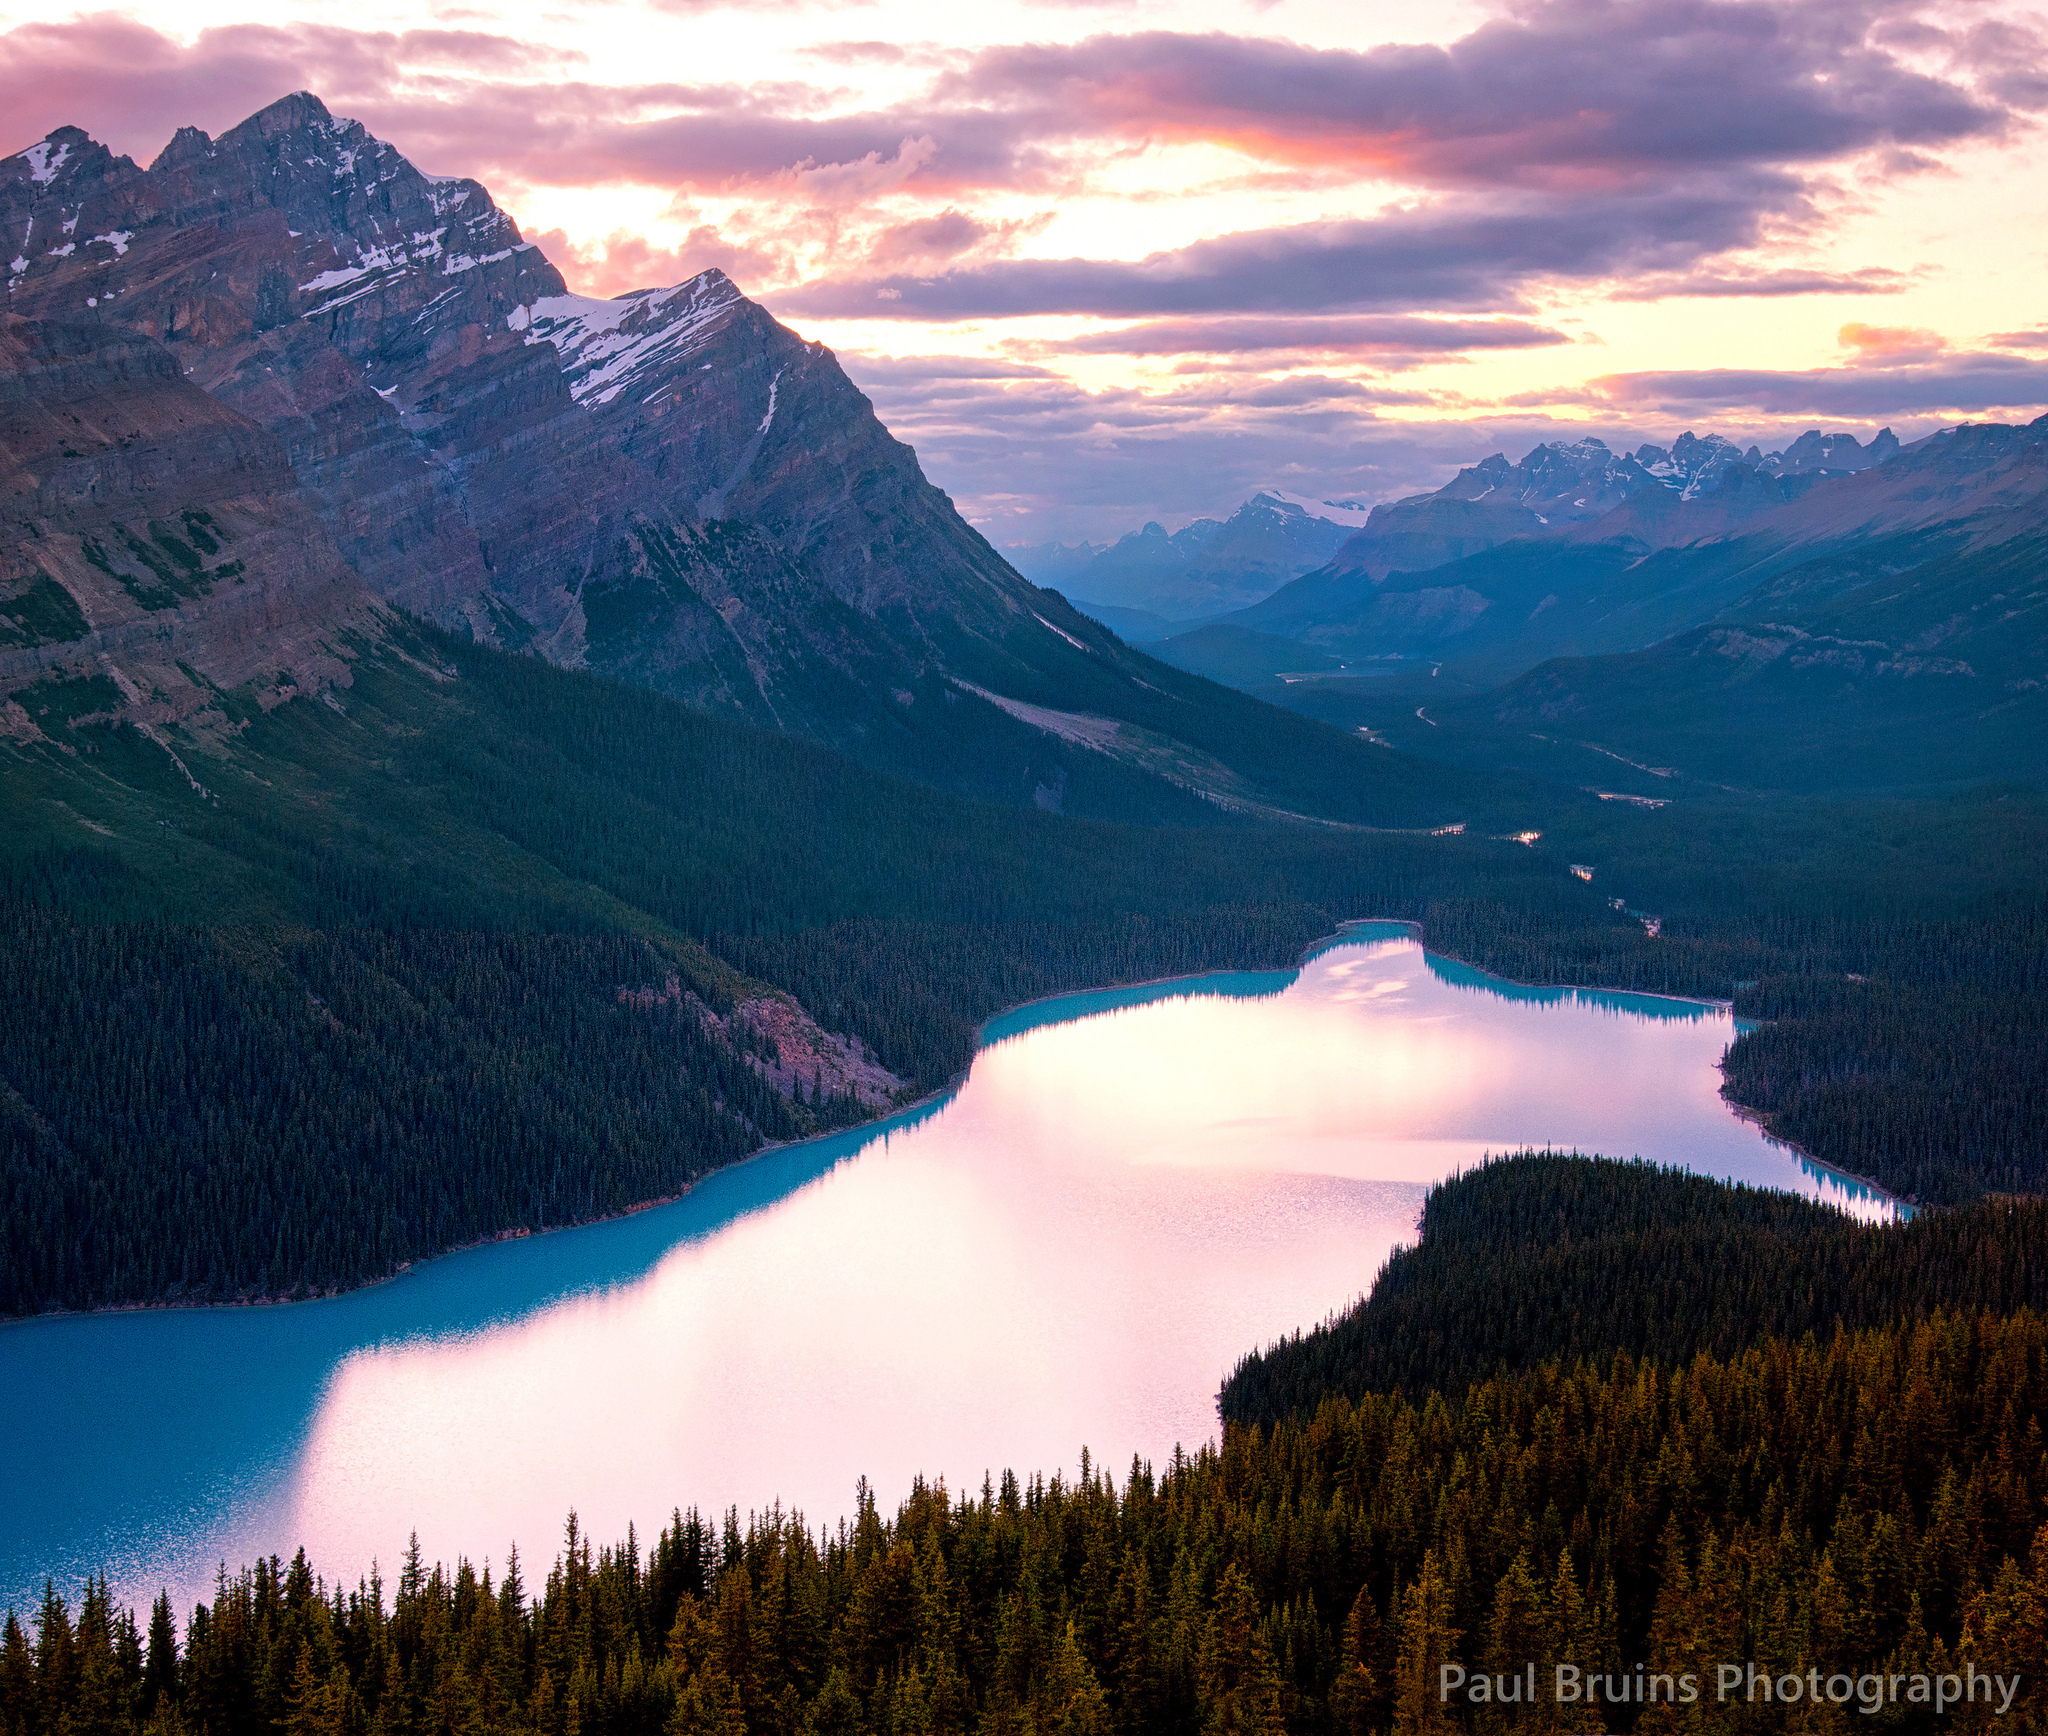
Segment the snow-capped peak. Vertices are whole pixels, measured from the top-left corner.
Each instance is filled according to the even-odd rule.
[[[1373,503],[1349,499],[1328,500],[1302,496],[1279,488],[1264,488],[1252,497],[1253,504],[1263,499],[1323,521],[1349,528],[1361,528],[1367,523]]]

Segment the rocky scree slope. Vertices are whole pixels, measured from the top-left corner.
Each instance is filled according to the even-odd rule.
[[[183,378],[276,438],[329,544],[378,596],[477,639],[644,684],[699,705],[819,739],[871,762],[1007,801],[1067,790],[1110,807],[1201,819],[1218,764],[1238,795],[1380,819],[1370,792],[1383,759],[1153,663],[1009,567],[929,482],[826,350],[789,332],[718,273],[607,302],[578,297],[476,182],[424,175],[390,146],[299,92],[214,139],[187,127],[144,169],[68,127],[0,164],[0,231],[11,239],[6,306],[32,319],[98,322],[161,344]],[[975,691],[1161,735],[1187,752],[1126,752],[1120,729],[1047,729]]]

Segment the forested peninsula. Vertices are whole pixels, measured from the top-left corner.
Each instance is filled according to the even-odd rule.
[[[1530,1325],[1519,1357],[1476,1356],[1456,1315],[1378,1389],[1347,1392],[1333,1361],[1308,1369],[1273,1423],[1227,1421],[1221,1443],[1161,1466],[989,1479],[977,1492],[922,1485],[890,1516],[864,1495],[853,1518],[821,1533],[768,1502],[746,1518],[679,1511],[656,1534],[597,1547],[574,1522],[547,1573],[405,1558],[393,1583],[326,1584],[303,1555],[228,1573],[194,1612],[159,1603],[145,1625],[93,1585],[75,1609],[55,1591],[0,1632],[0,1732],[7,1736],[347,1736],[525,1732],[555,1736],[909,1736],[918,1732],[1420,1733],[1584,1730],[1833,1731],[1862,1726],[1855,1693],[1878,1694],[1870,1728],[2048,1728],[2048,1465],[2038,1420],[2048,1399],[2048,1321],[2037,1307],[2048,1206],[1988,1206],[1909,1226],[1851,1227],[1823,1210],[1644,1167],[1526,1158],[1493,1164],[1434,1193],[1415,1260],[1511,1245],[1532,1218],[1620,1204],[1623,1225],[1587,1232],[1609,1254],[1637,1239],[1643,1257],[1604,1283],[1590,1261],[1566,1280],[1535,1257],[1489,1270],[1501,1317]],[[1748,1321],[1751,1294],[1841,1269],[1859,1273],[1831,1326],[1798,1302]],[[1820,1700],[1715,1696],[1716,1667],[1733,1659],[1778,1682],[1819,1670]],[[1536,1703],[1505,1706],[1441,1692],[1445,1671],[1542,1682]],[[1937,1715],[1915,1679],[1957,1699],[1970,1671],[2025,1683],[2001,1719],[1987,1696]],[[1683,1348],[1639,1356],[1634,1304]],[[1551,1695],[1561,1664],[1597,1688],[1562,1704]],[[1401,1312],[1412,1284],[1393,1283],[1367,1305]],[[1643,1274],[1671,1260],[1678,1275],[1658,1294]]]

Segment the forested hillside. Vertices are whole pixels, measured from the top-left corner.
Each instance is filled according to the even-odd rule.
[[[203,762],[201,791],[157,745],[123,724],[60,726],[63,743],[0,747],[0,794],[9,817],[0,912],[0,1308],[11,1312],[141,1301],[301,1294],[376,1279],[410,1260],[498,1233],[580,1222],[680,1192],[699,1174],[760,1147],[876,1112],[842,1077],[813,1074],[770,1089],[735,1006],[783,993],[899,1080],[898,1101],[939,1086],[968,1063],[976,1025],[1003,1006],[1057,990],[1225,966],[1283,966],[1357,910],[1425,912],[1447,863],[1477,931],[1511,933],[1488,899],[1595,935],[1616,925],[1596,900],[1512,843],[1341,831],[1114,827],[966,801],[856,767],[829,750],[692,711],[676,702],[422,632],[390,652],[366,652],[332,705],[237,703],[232,751]]]
[[[325,1586],[302,1556],[227,1575],[179,1634],[162,1602],[144,1633],[96,1587],[74,1615],[53,1592],[29,1632],[11,1615],[0,1643],[0,1728],[9,1736],[152,1730],[158,1736],[446,1736],[518,1731],[548,1736],[852,1736],[856,1732],[1283,1733],[1620,1730],[1837,1731],[1862,1721],[1887,1730],[2043,1729],[2048,1600],[2048,1483],[2037,1420],[2048,1397],[2048,1324],[2027,1313],[1928,1321],[1667,1364],[1551,1365],[1474,1385],[1460,1396],[1337,1398],[1271,1432],[1232,1427],[1219,1448],[1112,1480],[1083,1461],[1077,1479],[1004,1478],[969,1497],[923,1487],[888,1521],[865,1501],[855,1522],[823,1537],[776,1509],[719,1525],[681,1514],[644,1550],[632,1539],[598,1552],[575,1529],[543,1585],[466,1563],[428,1568],[413,1553],[392,1585]],[[1503,1684],[1532,1668],[1542,1691],[1530,1709],[1440,1697],[1447,1664]],[[1801,1684],[1796,1703],[1717,1697],[1721,1663]],[[2004,1678],[2003,1717],[1989,1687],[1961,1707],[1965,1669]],[[1556,1703],[1558,1666],[1578,1671],[1592,1698]]]
[[[978,1024],[1005,1005],[1059,990],[1228,966],[1281,967],[1347,917],[1419,920],[1432,947],[1513,978],[1725,996],[1776,1022],[1735,1046],[1733,1084],[1825,1160],[1930,1201],[2033,1186],[2044,1172],[2042,894],[2031,868],[2048,827],[2039,797],[1997,794],[1902,809],[1619,812],[1579,795],[1511,796],[1559,828],[1536,842],[1304,827],[1116,826],[959,800],[659,697],[421,632],[363,656],[331,705],[233,702],[232,749],[186,772],[131,727],[96,723],[89,693],[55,742],[0,746],[6,946],[0,1044],[0,1309],[324,1291],[482,1236],[575,1222],[676,1193],[707,1169],[760,1146],[875,1112],[844,1076],[817,1074],[765,1099],[733,1006],[781,993],[918,1094],[966,1066]],[[1599,864],[1591,886],[1565,871],[1572,860]],[[1663,913],[1655,938],[1629,911]]]
[[[1424,1206],[1417,1244],[1394,1254],[1363,1300],[1323,1325],[1247,1356],[1223,1387],[1219,1405],[1226,1421],[1271,1425],[1290,1415],[1311,1416],[1326,1397],[1402,1390],[1420,1403],[1433,1388],[1454,1396],[1474,1380],[1613,1353],[1677,1366],[1700,1354],[1734,1357],[1766,1335],[1791,1342],[1949,1315],[2048,1309],[2048,1201],[1992,1199],[1966,1209],[1921,1213],[1907,1223],[1865,1224],[1801,1196],[1738,1187],[1642,1163],[1548,1154],[1494,1160],[1433,1189]]]

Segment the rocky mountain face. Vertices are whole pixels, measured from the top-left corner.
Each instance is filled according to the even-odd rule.
[[[385,609],[344,561],[299,488],[282,444],[267,429],[191,384],[164,345],[98,321],[35,320],[0,314],[0,724],[16,743],[52,742],[75,755],[71,724],[124,715],[197,790],[201,781],[172,745],[168,730],[219,743],[239,728],[227,696],[266,710],[292,697],[348,685],[352,659],[380,631]]]
[[[1498,453],[1461,471],[1438,491],[1375,507],[1365,526],[1345,542],[1329,565],[1332,575],[1355,574],[1377,581],[1396,571],[1423,571],[1483,550],[1516,536],[1536,535],[1598,519],[1645,486],[1663,482],[1634,457],[1615,453],[1595,437],[1568,444],[1540,444],[1517,464]]]
[[[719,273],[605,302],[578,297],[478,183],[424,175],[392,147],[300,92],[214,139],[185,128],[146,169],[68,127],[0,164],[8,311],[43,328],[95,328],[109,356],[125,345],[279,460],[267,508],[305,526],[299,562],[360,580],[333,620],[355,622],[377,597],[475,639],[621,678],[839,747],[873,764],[997,800],[1033,800],[1046,787],[1108,812],[1215,817],[1190,766],[1221,766],[1262,799],[1299,803],[1297,724],[1160,668],[1009,566],[930,482],[825,350],[781,326]],[[1365,769],[1323,765],[1310,783],[1353,806]],[[183,594],[156,612],[160,631],[204,613]],[[1081,775],[1076,744],[1126,767]],[[1127,739],[1104,719],[1143,731],[1145,750],[1104,747]],[[1053,714],[1092,718],[1087,727],[1044,724]]]
[[[25,312],[96,313],[161,340],[196,384],[276,434],[336,545],[372,588],[395,603],[486,640],[649,681],[699,703],[816,728],[829,721],[801,703],[829,672],[859,685],[881,667],[901,680],[919,658],[872,622],[879,603],[927,593],[947,566],[1001,587],[1002,565],[949,510],[823,352],[794,338],[718,276],[621,303],[583,303],[477,183],[427,177],[387,145],[303,93],[274,104],[216,141],[184,129],[146,171],[70,130],[9,161],[0,182],[0,220],[26,239],[10,271],[10,306]],[[868,483],[860,511],[833,512],[852,468]],[[1017,599],[980,595],[978,619],[1017,613]],[[907,546],[936,533],[953,562]]]

